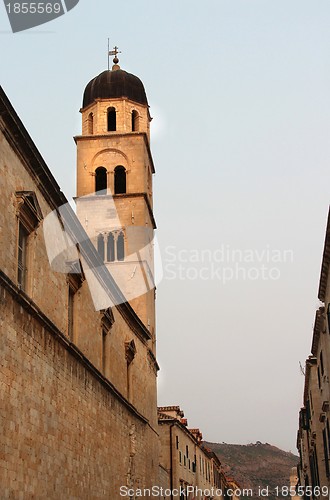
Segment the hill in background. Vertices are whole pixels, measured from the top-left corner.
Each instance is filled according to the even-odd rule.
[[[276,498],[276,487],[290,486],[289,480],[292,467],[297,466],[299,458],[290,452],[286,452],[278,448],[267,443],[256,442],[255,444],[241,445],[222,443],[216,443],[204,442],[205,446],[209,448],[216,453],[222,463],[226,475],[234,478],[239,484],[241,489],[246,488],[253,490],[253,498],[258,498],[258,489],[269,487],[269,493],[268,498]],[[291,496],[279,495],[279,497],[289,499]]]

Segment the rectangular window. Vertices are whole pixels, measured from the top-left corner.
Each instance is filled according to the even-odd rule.
[[[73,341],[74,321],[74,295],[75,295],[74,291],[70,285],[68,288],[68,335],[71,341],[72,339]]]
[[[133,378],[132,369],[132,365],[134,365],[134,358],[136,354],[136,348],[134,340],[133,339],[130,341],[126,341],[125,344],[125,355],[127,371],[127,397],[130,402],[132,402],[134,396],[133,391],[134,387],[133,382],[132,376]]]
[[[179,447],[179,439],[177,435],[176,437],[176,449],[180,448]]]
[[[113,313],[109,307],[103,314],[101,322],[101,361],[102,371],[105,376],[109,377],[110,373],[111,353],[111,343],[110,338],[111,330],[114,320]],[[134,342],[132,344],[128,342],[127,345],[125,342],[125,354],[127,369],[127,394],[128,398],[132,396],[131,392],[130,371],[129,366],[133,359],[135,354],[134,351],[135,347]]]
[[[103,328],[102,331],[102,371],[104,375],[105,373],[108,359],[107,358],[107,330]]]
[[[70,271],[67,275],[66,279],[68,288],[67,305],[67,332],[69,339],[73,342],[77,341],[78,330],[76,322],[77,319],[76,314],[77,302],[79,302],[79,295],[77,293],[83,283],[84,277],[81,270],[82,269],[81,264],[79,259],[69,262]]]
[[[20,221],[19,225],[18,244],[18,270],[17,277],[18,285],[22,290],[26,290],[26,276],[27,248],[27,244],[28,232]]]
[[[30,248],[30,242],[29,235],[35,230],[42,219],[42,214],[35,193],[31,191],[16,191],[16,200],[17,230],[17,281],[18,287],[26,292],[28,291],[28,278],[31,271],[30,264],[33,265],[33,261],[29,258]]]

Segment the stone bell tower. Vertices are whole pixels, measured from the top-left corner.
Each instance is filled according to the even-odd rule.
[[[91,80],[85,88],[81,112],[82,116],[82,135],[75,137],[77,148],[77,214],[88,235],[92,240],[102,259],[136,313],[151,333],[153,348],[155,343],[155,290],[153,278],[153,232],[155,228],[153,208],[152,178],[154,167],[150,147],[150,116],[148,103],[143,84],[139,78],[121,69],[116,52],[112,69],[103,72]]]

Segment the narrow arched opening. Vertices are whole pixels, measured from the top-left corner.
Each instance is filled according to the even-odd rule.
[[[114,236],[111,232],[108,236],[107,247],[107,261],[109,262],[113,262],[115,259],[115,243]]]
[[[107,194],[107,171],[105,167],[98,167],[95,171],[95,193],[98,195],[103,195]]]
[[[103,234],[99,234],[97,238],[97,250],[99,254],[103,262],[104,260],[105,253],[104,250],[104,238]]]
[[[89,113],[88,118],[88,134],[91,135],[93,134],[94,125],[93,120],[93,113],[91,113],[93,112]]]
[[[122,166],[117,166],[114,171],[114,193],[117,194],[125,194],[126,192],[126,171],[124,167]]]
[[[110,107],[107,111],[107,130],[110,131],[116,131],[116,111],[114,107]]]
[[[117,260],[119,261],[123,261],[125,256],[124,247],[124,236],[122,232],[118,235],[117,242]]]
[[[139,129],[139,115],[137,111],[135,110],[132,111],[132,117],[131,115],[132,121],[132,131],[138,131]]]

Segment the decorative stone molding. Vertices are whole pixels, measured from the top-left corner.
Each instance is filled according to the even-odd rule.
[[[30,191],[16,191],[17,206],[17,210],[16,212],[17,216],[20,220],[30,234],[39,224],[43,217],[37,198],[34,192]]]
[[[130,365],[132,362],[135,356],[136,352],[137,352],[136,347],[134,340],[130,340],[132,341],[126,341],[125,344],[125,357],[128,365]]]

